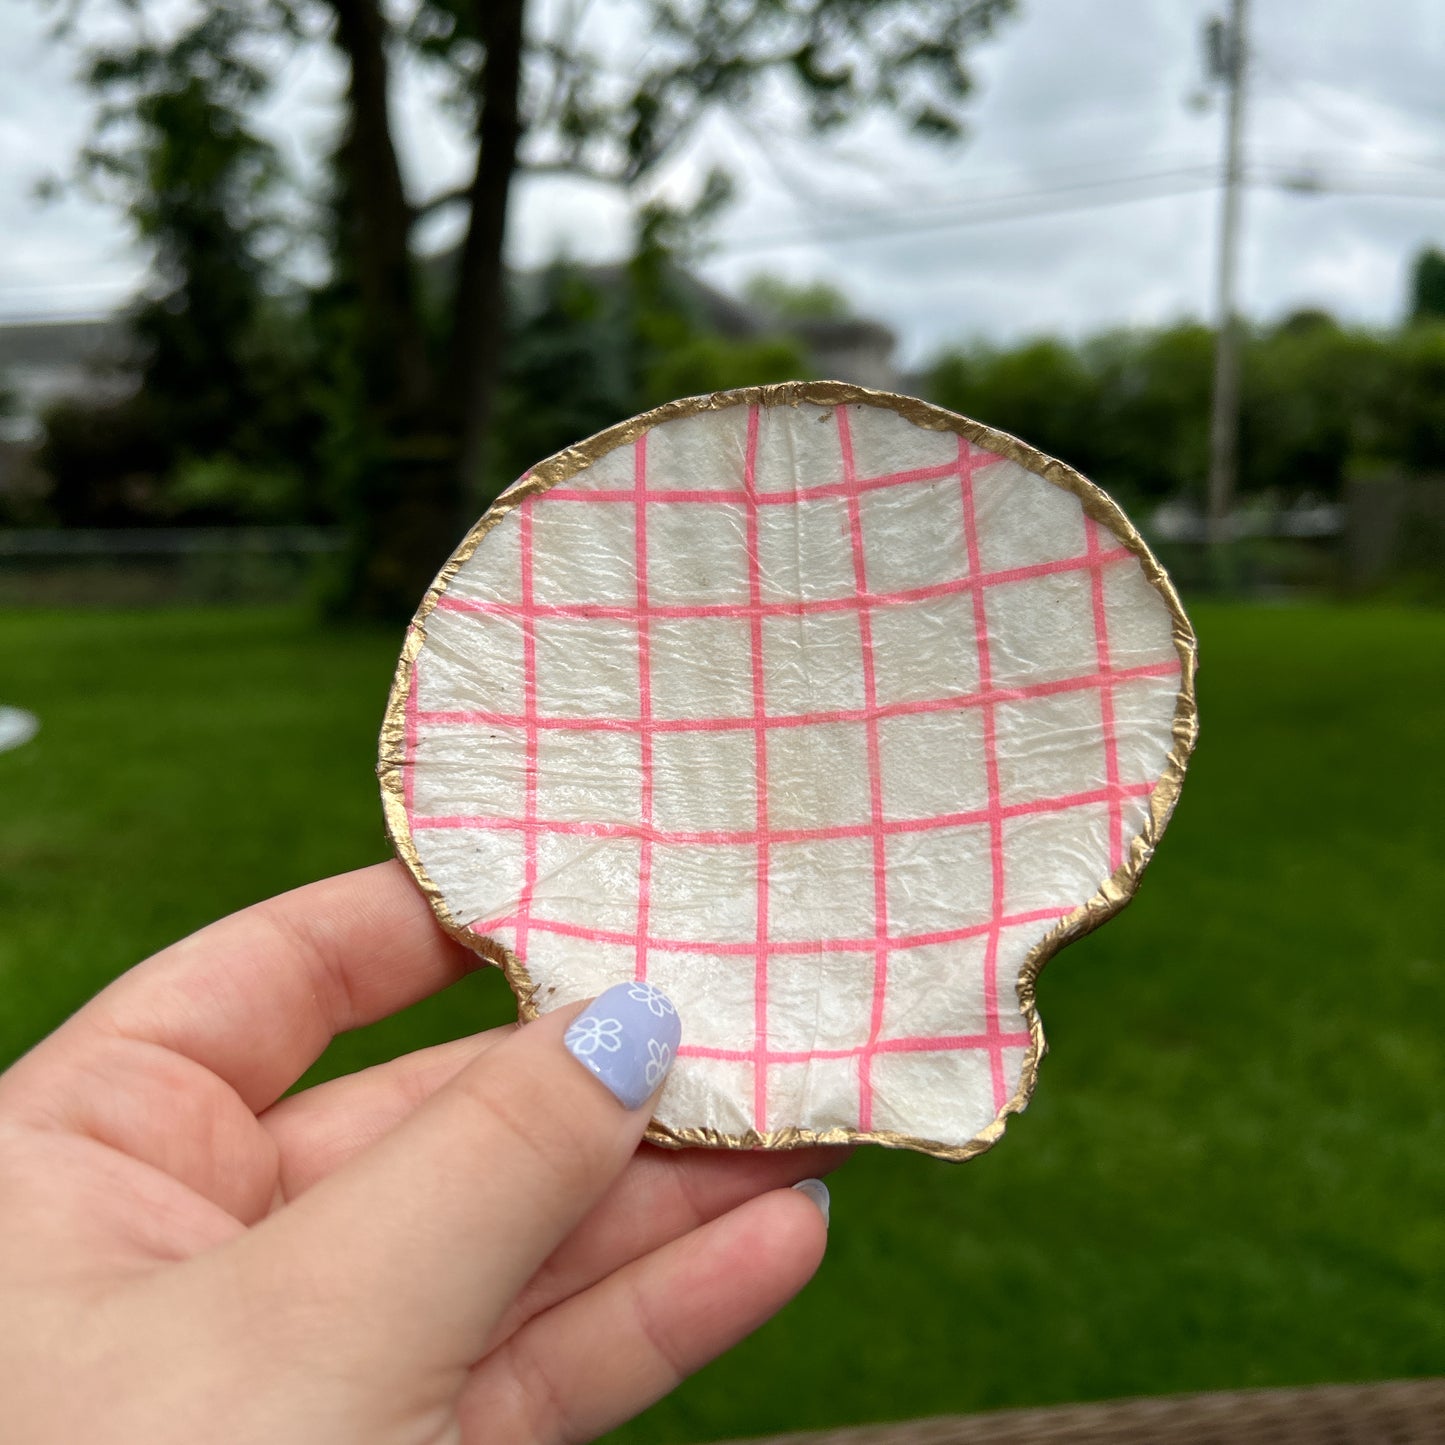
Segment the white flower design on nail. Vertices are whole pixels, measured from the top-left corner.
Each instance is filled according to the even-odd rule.
[[[667,1071],[671,1061],[672,1053],[671,1047],[666,1043],[651,1038],[648,1042],[649,1058],[645,1065],[645,1078],[649,1088],[655,1087]]]
[[[629,998],[646,1006],[652,1014],[658,1017],[672,1016],[676,1014],[676,1009],[670,1000],[661,990],[651,983],[644,981],[638,981],[627,985],[627,994]]]
[[[566,1040],[568,1047],[579,1057],[591,1056],[600,1049],[610,1053],[617,1053],[621,1047],[622,1025],[620,1020],[613,1018],[600,1018],[588,1015],[576,1020],[568,1030]]]

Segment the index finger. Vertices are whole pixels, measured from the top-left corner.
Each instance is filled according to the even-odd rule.
[[[180,941],[122,975],[16,1066],[17,1082],[33,1069],[60,1064],[98,1034],[143,1040],[194,1060],[226,1081],[254,1111],[277,1100],[319,1056],[335,1034],[381,1019],[450,985],[483,964],[481,959],[442,931],[424,897],[398,863],[388,862],[308,885],[236,913]]]

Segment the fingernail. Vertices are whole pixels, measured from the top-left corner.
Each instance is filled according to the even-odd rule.
[[[676,1008],[662,991],[645,980],[616,984],[597,997],[569,1027],[563,1041],[573,1057],[600,1080],[627,1109],[637,1109],[648,1100],[672,1067],[682,1030]]]
[[[823,1216],[825,1226],[830,1222],[830,1193],[825,1183],[821,1179],[807,1178],[791,1186],[794,1190],[803,1194],[815,1204]]]

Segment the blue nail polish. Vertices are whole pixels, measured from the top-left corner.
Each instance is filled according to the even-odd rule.
[[[825,1183],[821,1179],[809,1178],[795,1183],[792,1188],[811,1200],[822,1214],[826,1226],[830,1221],[830,1193]]]
[[[664,993],[654,985],[643,980],[617,984],[605,991],[570,1025],[563,1039],[568,1051],[595,1076],[629,1109],[639,1108],[659,1086],[674,1062],[682,1028],[676,1009]]]

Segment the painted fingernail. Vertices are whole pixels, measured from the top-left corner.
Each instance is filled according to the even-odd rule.
[[[825,1183],[821,1179],[809,1178],[801,1181],[792,1186],[794,1190],[805,1195],[816,1205],[823,1217],[826,1226],[830,1220],[830,1193]]]
[[[648,1100],[673,1066],[682,1028],[676,1008],[662,991],[645,980],[616,984],[597,997],[567,1030],[563,1040],[571,1055],[608,1088],[627,1109],[637,1109]]]

